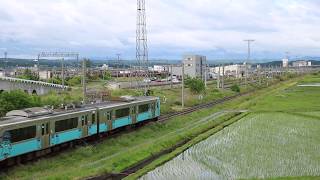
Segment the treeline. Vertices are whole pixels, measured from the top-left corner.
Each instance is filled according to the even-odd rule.
[[[48,106],[52,106],[55,108],[59,107],[62,104],[68,104],[72,103],[77,104],[81,102],[82,98],[80,94],[78,95],[75,94],[71,95],[71,94],[67,92],[57,93],[53,92],[49,94],[44,96],[30,95],[26,93],[21,90],[16,90],[12,91],[5,91],[0,93],[0,117],[3,116],[8,112],[12,110],[27,108],[33,107]]]

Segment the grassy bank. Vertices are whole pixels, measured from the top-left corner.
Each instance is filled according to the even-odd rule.
[[[154,154],[160,152],[173,146],[179,142],[196,137],[196,136],[209,128],[216,126],[217,122],[227,120],[221,115],[228,115],[223,113],[213,121],[210,119],[203,118],[209,116],[222,109],[233,109],[249,98],[257,97],[269,92],[272,89],[279,88],[293,81],[286,82],[258,91],[247,97],[241,97],[231,102],[216,107],[195,112],[186,116],[178,117],[164,123],[155,122],[130,133],[123,133],[115,138],[110,138],[95,146],[80,147],[74,150],[70,150],[51,158],[42,159],[37,162],[23,166],[17,167],[5,174],[1,174],[1,178],[8,179],[75,179],[97,175],[107,173],[117,173]]]
[[[317,81],[320,76],[307,76],[294,81],[287,82],[273,88],[267,89],[260,91],[258,96],[250,96],[250,99],[244,98],[246,101],[238,104],[237,108],[246,108],[250,110],[250,115],[193,147],[194,151],[188,152],[187,160],[182,160],[177,158],[167,163],[148,175],[143,179],[150,179],[150,177],[165,178],[170,179],[177,175],[181,179],[186,178],[193,179],[199,179],[201,174],[206,174],[208,179],[220,178],[225,179],[262,178],[284,177],[274,179],[320,179],[312,176],[320,176],[320,161],[318,153],[320,148],[320,137],[319,130],[320,124],[319,117],[320,108],[318,103],[320,94],[320,89],[299,87],[295,84],[304,82]],[[171,157],[175,157],[176,154],[172,153],[173,156],[168,155],[168,159],[165,157],[159,159],[152,164],[155,166],[148,166],[135,174],[128,178],[136,178],[166,161]],[[211,163],[213,159],[219,160],[215,163]]]

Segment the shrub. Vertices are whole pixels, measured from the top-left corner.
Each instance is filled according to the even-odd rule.
[[[240,87],[236,84],[234,84],[230,87],[232,91],[236,92],[240,92]]]
[[[182,105],[180,101],[176,101],[175,100],[174,105],[178,105],[178,106]]]
[[[67,81],[67,85],[71,86],[80,85],[81,83],[81,79],[83,79],[79,76],[75,76],[71,78]]]

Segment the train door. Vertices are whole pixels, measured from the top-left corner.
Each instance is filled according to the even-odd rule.
[[[130,113],[131,115],[133,125],[135,122],[136,124],[136,115],[137,117],[136,110],[136,106],[134,106],[130,108]]]
[[[155,117],[155,103],[151,103],[150,106],[151,104],[150,111],[151,109],[152,118]]]
[[[98,110],[97,111],[97,112],[95,116],[93,117],[92,118],[91,124],[94,125],[96,124],[97,130],[96,128],[96,133],[99,134],[100,122],[100,116],[101,116]]]
[[[42,142],[41,140],[42,145],[42,149],[48,148],[50,145],[50,123],[48,122],[44,123],[42,123],[41,126],[41,136]]]
[[[81,115],[81,119],[82,131],[82,137],[84,137],[88,136],[88,115],[83,115],[82,117]]]

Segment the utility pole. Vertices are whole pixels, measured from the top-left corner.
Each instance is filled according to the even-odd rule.
[[[40,54],[38,54],[37,59],[37,68],[38,78],[40,81]]]
[[[8,64],[7,57],[7,52],[4,52],[4,60],[5,64],[4,71],[4,76],[6,76],[7,69],[8,67],[7,68]]]
[[[119,71],[120,59],[120,55],[122,54],[116,54],[117,56],[117,78],[119,78]]]
[[[170,68],[170,77],[171,75],[170,87],[173,88],[173,66],[171,63]]]
[[[80,67],[79,58],[79,54],[76,54],[76,64],[77,62],[76,67],[77,75],[79,75],[80,71]]]
[[[250,39],[248,39],[243,41],[247,42],[248,47],[248,51],[247,60],[245,63],[245,70],[246,72],[245,75],[246,73],[245,78],[245,86],[247,87],[248,70],[248,64],[250,60],[251,50],[251,43],[255,41],[256,40]]]
[[[261,65],[259,65],[259,69],[257,66],[257,71],[259,80],[259,84],[261,87],[261,82],[262,84],[261,79]]]
[[[220,63],[218,66],[218,70],[217,83],[217,89],[220,89],[220,72],[221,74],[220,69]]]
[[[61,65],[61,72],[62,84],[63,92],[65,89],[65,79],[64,75],[65,77],[64,72],[64,58],[62,58],[61,62],[62,60]]]
[[[225,71],[225,67],[223,63],[222,68],[222,79],[221,84],[222,82],[221,87],[224,91],[224,81]]]
[[[132,88],[132,80],[133,68],[131,62],[130,64],[130,88]]]
[[[205,88],[207,88],[207,64],[205,64],[204,75],[204,80]]]
[[[83,104],[86,104],[86,60],[84,57],[82,64],[82,78],[83,92]]]
[[[182,61],[182,83],[181,81],[182,89],[181,93],[182,99],[181,103],[182,105],[182,110],[184,107],[184,64]]]

